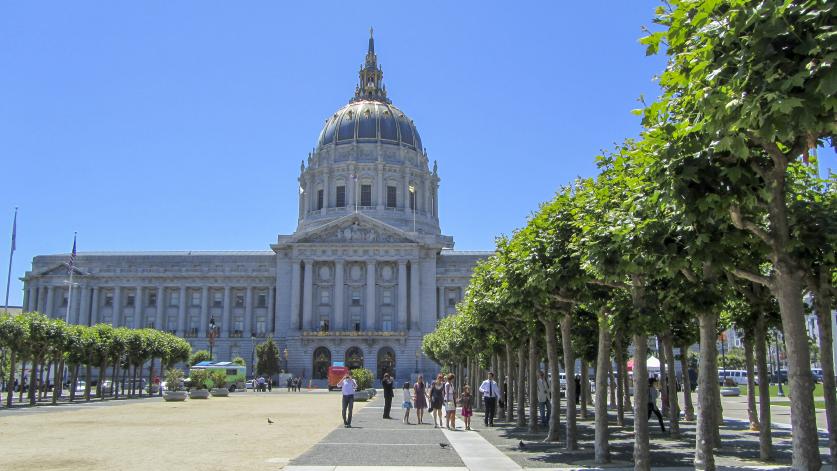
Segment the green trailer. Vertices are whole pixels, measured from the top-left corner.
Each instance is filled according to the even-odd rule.
[[[226,374],[227,382],[227,387],[230,392],[241,391],[245,391],[246,371],[246,366],[226,361],[202,361],[191,367],[190,372],[200,369],[205,370],[208,372],[221,371]]]

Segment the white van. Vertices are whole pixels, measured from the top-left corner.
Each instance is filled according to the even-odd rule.
[[[733,380],[738,385],[746,385],[748,382],[747,370],[732,370],[728,369],[725,371],[722,369],[718,369],[718,376],[719,384],[723,385],[725,378],[729,378]]]

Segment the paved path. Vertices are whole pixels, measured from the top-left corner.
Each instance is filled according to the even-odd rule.
[[[355,471],[360,470],[385,471],[389,470],[408,471],[460,471],[473,470],[492,471],[496,470],[511,471],[521,468],[477,433],[463,430],[460,417],[459,428],[455,431],[433,427],[432,417],[425,413],[425,424],[416,425],[415,410],[412,411],[411,425],[403,424],[400,419],[404,411],[398,406],[393,407],[391,420],[382,419],[383,399],[380,394],[353,417],[352,428],[348,429],[340,425],[320,442],[285,466],[284,471]],[[340,423],[340,396],[335,394],[335,420]]]

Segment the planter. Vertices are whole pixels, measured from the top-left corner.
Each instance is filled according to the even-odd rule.
[[[721,387],[720,392],[721,396],[729,397],[738,396],[739,396],[741,392],[739,387]]]
[[[229,390],[225,388],[214,388],[210,390],[211,395],[215,397],[228,397],[229,393]]]
[[[205,399],[209,398],[210,393],[209,390],[203,389],[193,389],[191,390],[190,391],[190,398],[195,399]]]
[[[185,401],[189,396],[186,391],[164,391],[163,396],[165,401],[169,402],[174,401]]]
[[[368,401],[371,397],[371,396],[368,391],[369,390],[359,390],[361,391],[356,391],[354,395],[354,400],[358,402],[364,402]]]

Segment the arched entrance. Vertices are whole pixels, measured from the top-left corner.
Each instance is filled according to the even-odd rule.
[[[396,358],[393,349],[389,347],[384,347],[379,350],[377,357],[377,378],[382,380],[384,373],[389,373],[392,378],[395,374]]]
[[[313,358],[313,365],[312,369],[313,373],[313,379],[327,379],[328,369],[331,364],[331,353],[329,349],[325,347],[319,347],[314,351]]]
[[[349,368],[350,370],[359,368],[363,368],[364,364],[363,352],[357,347],[351,347],[346,351],[345,358],[345,366]]]

